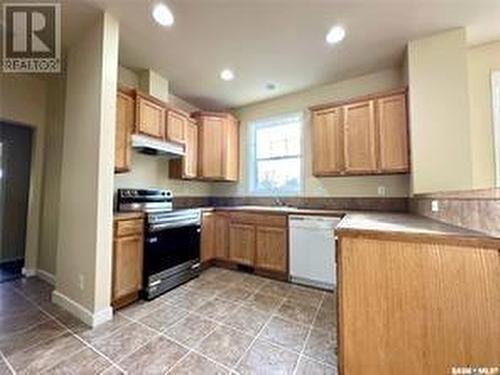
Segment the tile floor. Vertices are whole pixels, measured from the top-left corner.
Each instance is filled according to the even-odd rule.
[[[211,268],[196,279],[150,302],[139,302],[116,313],[113,320],[94,329],[89,328],[50,302],[51,286],[38,279],[18,280],[0,285],[0,374],[52,374],[166,374],[336,374],[335,302],[333,294],[218,268]]]

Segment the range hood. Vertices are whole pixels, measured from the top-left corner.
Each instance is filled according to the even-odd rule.
[[[154,138],[142,135],[137,134],[133,134],[131,139],[132,143],[132,147],[139,152],[150,155],[163,155],[173,157],[180,157],[185,155],[185,151],[183,146],[179,144],[165,141],[161,141]]]

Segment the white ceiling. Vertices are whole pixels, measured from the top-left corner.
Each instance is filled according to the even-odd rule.
[[[75,29],[80,14],[87,14],[89,9],[74,11],[79,4],[106,9],[119,18],[121,27],[120,60],[123,65],[136,69],[152,68],[168,78],[173,93],[205,109],[236,107],[301,90],[312,86],[335,81],[401,64],[405,44],[410,40],[454,27],[467,26],[469,43],[476,44],[500,38],[500,1],[496,0],[183,0],[65,0],[63,6],[68,17],[64,24]],[[151,8],[158,1],[164,1],[174,13],[176,23],[170,28],[162,28],[151,19]],[[347,29],[346,41],[336,46],[328,46],[325,41],[325,34],[333,24],[341,24]],[[221,81],[217,75],[224,67],[235,70],[236,78],[230,82]],[[266,83],[274,83],[277,87],[273,92],[266,89]]]

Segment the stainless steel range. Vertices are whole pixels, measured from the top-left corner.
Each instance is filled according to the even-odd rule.
[[[200,249],[201,211],[197,209],[184,209],[174,210],[172,202],[173,198],[172,192],[168,190],[148,189],[118,189],[118,211],[140,211],[146,214],[145,226],[144,263],[144,283],[143,296],[147,299],[151,299],[199,275],[200,271]]]

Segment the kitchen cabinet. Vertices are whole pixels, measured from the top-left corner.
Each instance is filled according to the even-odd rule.
[[[115,173],[129,172],[131,165],[131,133],[132,135],[134,125],[135,103],[133,92],[119,89],[117,93],[116,114],[115,152]]]
[[[378,119],[378,126],[380,145],[380,169],[384,172],[405,172],[409,170],[408,143],[408,133],[406,103],[406,97],[403,93],[378,99],[377,101]]]
[[[450,373],[450,366],[464,366],[468,364],[498,364],[500,349],[500,327],[499,323],[500,299],[500,260],[498,243],[476,240],[464,241],[428,236],[417,238],[411,235],[390,235],[363,233],[346,234],[339,234],[338,270],[339,280],[338,292],[339,322],[339,369],[342,374],[358,375],[370,373],[377,374],[403,374],[410,375]]]
[[[174,159],[169,161],[169,178],[186,179],[194,179],[198,177],[198,128],[196,122],[190,118],[185,125],[185,154],[182,158]]]
[[[137,300],[142,286],[143,252],[143,243],[144,239],[143,230],[143,219],[135,216],[129,217],[121,217],[115,217],[114,224],[113,259],[112,294],[112,304],[114,308],[119,308],[129,304]]]
[[[228,242],[229,244],[229,221],[227,215],[224,213],[216,213],[215,218],[215,244],[214,255],[216,259],[223,260],[227,260],[229,257],[228,251],[229,249]]]
[[[246,224],[229,223],[229,259],[238,264],[253,266],[255,257],[255,235],[256,231],[255,226]]]
[[[287,272],[288,262],[287,228],[269,227],[257,226],[256,231],[256,247],[255,266],[263,269],[285,273]]]
[[[409,173],[408,148],[408,138],[406,104],[406,90],[393,90],[388,92],[376,94],[347,101],[312,107],[311,119],[313,156],[313,174],[319,177],[330,176],[367,175],[401,173]]]
[[[166,120],[165,137],[167,141],[183,144],[186,142],[186,134],[187,126],[189,115],[176,110],[168,109],[166,113]]]
[[[375,108],[374,101],[370,100],[343,106],[344,146],[345,172],[348,174],[358,174],[375,172],[377,168],[377,161],[375,139]]]
[[[227,215],[221,212],[205,212],[202,217],[201,248],[201,261],[206,263],[215,259],[222,260],[228,260],[229,256],[228,252],[229,248],[229,223]]]
[[[239,122],[231,115],[226,113],[206,112],[199,112],[194,115],[198,122],[199,132],[199,152],[198,159],[199,177],[202,179],[220,181],[237,181],[239,170]]]
[[[136,125],[135,130],[137,133],[163,140],[165,135],[165,108],[162,102],[154,98],[139,92],[137,92],[136,103]]]
[[[313,165],[313,174],[317,176],[322,176],[337,175],[343,173],[344,169],[343,126],[342,128],[342,108],[338,107],[336,108],[330,108],[312,113],[312,132],[314,156]]]
[[[215,255],[215,213],[211,212],[206,212],[208,213],[203,213],[202,218],[201,242],[200,255],[200,259],[202,263],[206,263],[214,259]]]

